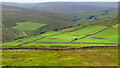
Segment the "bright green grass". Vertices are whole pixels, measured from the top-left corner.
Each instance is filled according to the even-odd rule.
[[[71,36],[66,34],[59,34],[61,35],[51,36],[47,37],[43,39],[38,40],[35,42],[66,42],[73,41],[71,39],[75,36]]]
[[[120,24],[117,24],[113,26],[112,27],[119,29],[118,28]]]
[[[13,27],[13,28],[21,30],[34,30],[46,25],[46,24],[35,23],[29,22],[21,22],[17,23],[17,26]]]
[[[34,36],[26,38],[15,40],[18,41],[30,42],[40,38],[44,36],[38,35],[40,36]]]
[[[52,36],[47,37],[43,39],[38,40],[35,42],[68,42],[72,41],[72,38],[75,37],[81,38],[82,37],[86,36],[88,34],[96,32],[106,27],[104,26],[89,26],[87,27],[86,27],[76,31],[63,34]]]
[[[34,36],[30,37],[17,40],[9,42],[4,43],[1,45],[6,46],[17,46],[21,44],[23,43],[19,43],[22,42],[22,41],[25,42],[31,42],[37,39],[40,39],[42,37],[52,35],[60,33],[58,32],[47,32],[46,34],[42,34],[37,36]],[[17,41],[21,41],[19,42],[17,42]]]
[[[118,29],[116,28],[110,28],[100,33],[96,34],[92,36],[90,36],[86,38],[80,40],[74,41],[77,42],[95,42],[108,43],[118,43]],[[93,37],[100,38],[104,38],[102,39],[96,39]]]
[[[86,27],[82,29],[72,32],[69,34],[80,38],[81,37],[86,36],[86,35],[94,33],[103,29],[107,27],[104,26],[90,26]]]
[[[43,36],[48,36],[56,34],[59,34],[61,32],[57,32],[51,31],[52,32],[47,32],[44,34],[40,34]]]
[[[13,41],[11,42],[7,42],[2,44],[2,46],[17,46],[23,43]]]
[[[49,35],[59,34],[61,32],[47,32],[47,33],[36,36],[26,38],[14,41],[14,42],[3,43],[5,47],[6,46],[18,46],[19,44],[23,44],[15,41],[31,42],[34,41],[35,42],[68,42],[72,41],[72,38],[75,37],[81,38],[82,37],[86,36],[86,35],[94,33],[102,29],[107,28],[104,26],[89,26],[84,28],[83,28],[79,30],[72,32],[68,32],[63,34],[52,36]],[[113,27],[102,32],[98,34],[85,38],[84,39],[75,41],[76,42],[99,42],[104,43],[102,42],[109,43],[116,43],[118,42],[116,38],[118,37],[117,32],[118,32],[117,27],[118,24],[114,26]],[[95,44],[55,44],[57,43],[50,44],[46,43],[48,44],[44,43],[29,43],[21,46],[105,46],[107,45]],[[97,37],[104,38],[106,39],[93,39],[93,37]],[[42,37],[45,37],[43,36],[49,36],[43,39],[39,39]],[[33,40],[38,40],[36,41]],[[111,33],[112,31],[112,35]],[[112,46],[114,46],[113,44]]]
[[[30,37],[17,40],[15,41],[19,41],[30,42],[36,40],[36,39],[40,39],[42,37],[52,35],[60,33],[58,32],[46,32],[48,33],[37,35],[39,36],[34,36]]]

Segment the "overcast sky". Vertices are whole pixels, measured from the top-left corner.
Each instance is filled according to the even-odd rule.
[[[29,3],[42,2],[118,2],[120,0],[2,0],[2,2],[14,2],[25,3]]]

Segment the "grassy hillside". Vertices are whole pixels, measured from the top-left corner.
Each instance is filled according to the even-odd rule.
[[[82,23],[91,22],[97,20],[95,21],[100,20],[107,18],[113,18],[118,16],[118,9],[110,9],[108,10],[103,10],[96,12],[92,12],[88,13],[78,14],[74,16],[72,16],[72,21],[76,22],[77,23]]]
[[[71,24],[69,23],[71,22],[66,22],[67,18],[63,17],[60,16],[53,13],[51,13],[43,11],[38,11],[30,10],[23,8],[22,8],[11,6],[7,5],[9,6],[6,5],[3,5],[3,24],[7,27],[15,26],[17,22],[26,21],[39,23],[46,24],[50,24],[48,25],[52,24],[53,24],[53,25],[57,23],[58,25],[60,21],[61,26],[64,22],[64,25],[67,25],[67,23]],[[8,25],[8,20],[10,22]]]
[[[66,43],[62,44],[64,43],[48,43],[50,44],[46,43],[32,43],[33,42],[72,42],[70,41],[77,42],[84,42],[99,43],[118,43],[118,29],[117,24],[118,26],[117,18],[109,18],[111,19],[106,19],[95,22],[87,23],[82,25],[67,29],[59,31],[60,32],[50,32],[36,36],[26,38],[17,40],[12,42],[4,43],[3,42],[3,46],[105,46],[105,44],[80,44]],[[77,37],[79,39],[74,41],[73,41],[73,37]],[[22,42],[31,42],[31,43],[27,43],[25,44]],[[107,46],[110,45],[111,47],[111,44],[106,44]],[[14,42],[15,44],[15,45],[13,44]],[[113,32],[112,34],[110,33]],[[114,46],[113,44],[112,46]]]
[[[58,3],[54,2],[56,3],[42,3],[26,4],[8,3],[4,3],[3,8],[3,23],[1,27],[2,27],[2,38],[3,42],[0,46],[2,46],[1,51],[2,48],[2,52],[0,52],[0,55],[2,55],[2,65],[0,66],[118,66],[118,44],[119,46],[118,39],[118,30],[120,23],[118,23],[118,17],[117,10],[115,7],[115,3],[103,3],[104,2],[98,3],[65,3]],[[75,41],[74,37],[78,38]],[[87,12],[88,13],[83,13],[83,12]],[[110,6],[113,5],[114,4],[114,6]],[[91,7],[93,8],[88,8]],[[108,9],[111,8],[113,9]]]
[[[2,30],[2,42],[8,42],[12,40],[14,40],[19,37],[25,37],[25,34],[19,30],[14,29],[5,27],[3,27]]]
[[[2,12],[3,11],[2,15],[3,15],[2,21],[3,23],[1,24],[5,25],[3,26],[9,29],[15,27],[16,27],[18,22],[20,23],[21,21],[21,23],[24,22],[29,22],[42,24],[46,24],[47,25],[43,27],[43,25],[41,29],[41,27],[39,27],[34,30],[33,30],[26,32],[30,35],[39,34],[42,32],[49,31],[55,30],[53,29],[67,27],[72,25],[74,24],[68,21],[69,19],[65,17],[57,15],[56,14],[43,11],[38,11],[30,10],[26,9],[13,6],[5,5],[2,6],[3,8]],[[32,26],[34,25],[30,24],[28,24]],[[13,37],[12,39],[14,40],[15,38]],[[20,28],[22,28],[21,26]],[[12,33],[11,34],[12,36]]]
[[[109,18],[113,18],[117,17],[117,9],[111,9],[107,10],[107,9],[99,11],[100,12],[91,12],[91,11],[88,13],[79,14],[79,13],[75,15],[72,15],[72,12],[70,15],[66,16],[65,13],[63,16],[62,13],[53,13],[41,10],[35,10],[31,8],[32,9],[27,8],[27,10],[24,6],[24,8],[20,6],[18,7],[17,3],[16,5],[9,4],[5,5],[4,4],[3,2],[3,11],[2,9],[3,13],[2,15],[3,15],[2,23],[3,21],[3,26],[8,29],[7,31],[9,32],[4,31],[4,28],[3,31],[4,38],[3,41],[5,42],[10,41],[21,38],[26,37],[42,34],[50,31],[56,31],[69,28],[78,26],[82,24],[92,22],[101,20],[107,18],[105,19]],[[41,4],[44,5],[57,5],[54,3],[44,3],[46,4]],[[68,7],[73,6],[71,5],[75,5],[76,4],[69,3]],[[39,4],[35,4],[34,6],[31,4],[29,4],[29,6],[33,6],[34,7],[36,5],[41,5]],[[8,35],[4,33],[7,33],[11,35],[12,36],[6,36]],[[19,32],[19,35],[15,33],[17,32],[15,31]],[[50,8],[55,7],[53,6],[49,6]],[[65,5],[61,3],[60,3],[59,5]],[[84,9],[80,10],[83,11],[84,11]],[[25,22],[29,22],[30,23],[25,23]],[[67,36],[70,37],[74,37],[72,36]],[[85,5],[83,6],[87,6],[89,5]],[[77,11],[79,10],[75,10],[73,11]],[[63,41],[65,41],[68,39],[66,38],[67,39]],[[75,9],[74,7],[73,9]],[[92,10],[91,8],[90,10]],[[71,9],[70,11],[72,11]],[[27,5],[28,7],[28,4]],[[11,5],[13,6],[10,6]],[[62,12],[62,9],[61,10]],[[37,25],[38,24],[40,25]]]

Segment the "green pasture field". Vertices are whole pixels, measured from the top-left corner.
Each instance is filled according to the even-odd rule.
[[[2,46],[17,46],[21,44],[22,44],[22,43],[14,41],[9,42],[3,43],[2,42]]]
[[[11,42],[3,43],[3,46],[17,46],[24,43],[20,43],[22,42],[33,42],[31,41],[38,42],[68,42],[72,41],[73,36],[74,37],[76,37],[80,38],[85,36],[89,34],[91,34],[100,30],[106,28],[106,26],[89,26],[84,28],[83,28],[79,30],[71,32],[67,32],[63,34],[60,34],[58,33],[61,33],[59,32],[49,32],[45,34],[43,34],[36,36],[26,38],[18,40]],[[74,41],[75,42],[90,42],[105,43],[118,43],[118,39],[117,41],[118,35],[118,28],[117,26],[118,24],[100,33],[96,34],[92,36],[86,37],[86,38]],[[112,45],[96,44],[68,44],[52,43],[47,44],[49,43],[27,43],[29,44],[20,45],[23,46],[114,46],[116,45]],[[43,37],[46,36],[48,36],[42,39],[39,38]],[[54,36],[50,36],[50,35],[54,35],[55,34],[59,34]],[[103,39],[98,39],[101,38]],[[112,35],[111,33],[112,31]],[[37,41],[34,41],[35,40]]]
[[[99,42],[103,43],[101,42],[106,43],[118,43],[118,28],[117,27],[119,26],[116,25],[114,26],[113,27],[106,30],[97,34],[93,35],[83,39],[77,40],[74,42]]]
[[[27,37],[28,38],[19,39],[14,41],[8,42],[1,44],[4,46],[17,46],[21,44],[23,44],[23,42],[71,42],[73,39],[73,37],[81,38],[87,35],[92,34],[101,30],[107,27],[108,26],[104,26],[104,24],[102,25],[93,25],[82,28],[80,27],[82,26],[78,26],[71,28],[66,29],[56,32],[55,31],[47,32],[46,33],[35,36]],[[101,32],[94,35],[89,36],[85,38],[74,41],[75,42],[89,42],[93,43],[91,42],[102,43],[118,43],[118,26],[119,24],[113,26],[112,27]],[[54,44],[50,43],[52,44],[48,43],[50,44],[46,43],[28,43],[20,46],[107,46],[109,45],[93,44],[67,44],[53,43]],[[69,32],[76,29],[80,28],[81,28],[81,29],[71,32]],[[105,22],[109,24],[108,22],[110,22],[106,20]],[[114,20],[111,19],[107,19],[112,21]],[[104,21],[100,21],[99,23],[100,23]],[[57,35],[54,34],[59,34]],[[55,35],[53,36],[50,35]],[[44,38],[41,37],[46,37]],[[114,46],[113,44],[112,46]]]
[[[73,40],[72,38],[74,37],[78,37],[79,38],[83,37],[88,34],[96,32],[106,27],[104,26],[90,26],[83,28],[79,30],[77,30],[73,32],[69,32],[62,34],[53,36],[49,36],[43,39],[38,40],[35,42],[69,42]]]
[[[15,41],[20,41],[29,42],[33,41],[37,39],[40,39],[41,37],[48,36],[56,34],[59,34],[59,32],[47,32],[47,33],[35,36],[33,36],[26,38],[17,40]]]
[[[29,22],[20,22],[15,24],[17,24],[17,26],[11,27],[19,30],[24,30],[22,31],[29,30],[34,30],[46,25],[46,24],[35,23]]]

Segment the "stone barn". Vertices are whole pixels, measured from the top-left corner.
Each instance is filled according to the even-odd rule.
[[[73,40],[78,40],[78,38],[77,37],[73,37]]]

